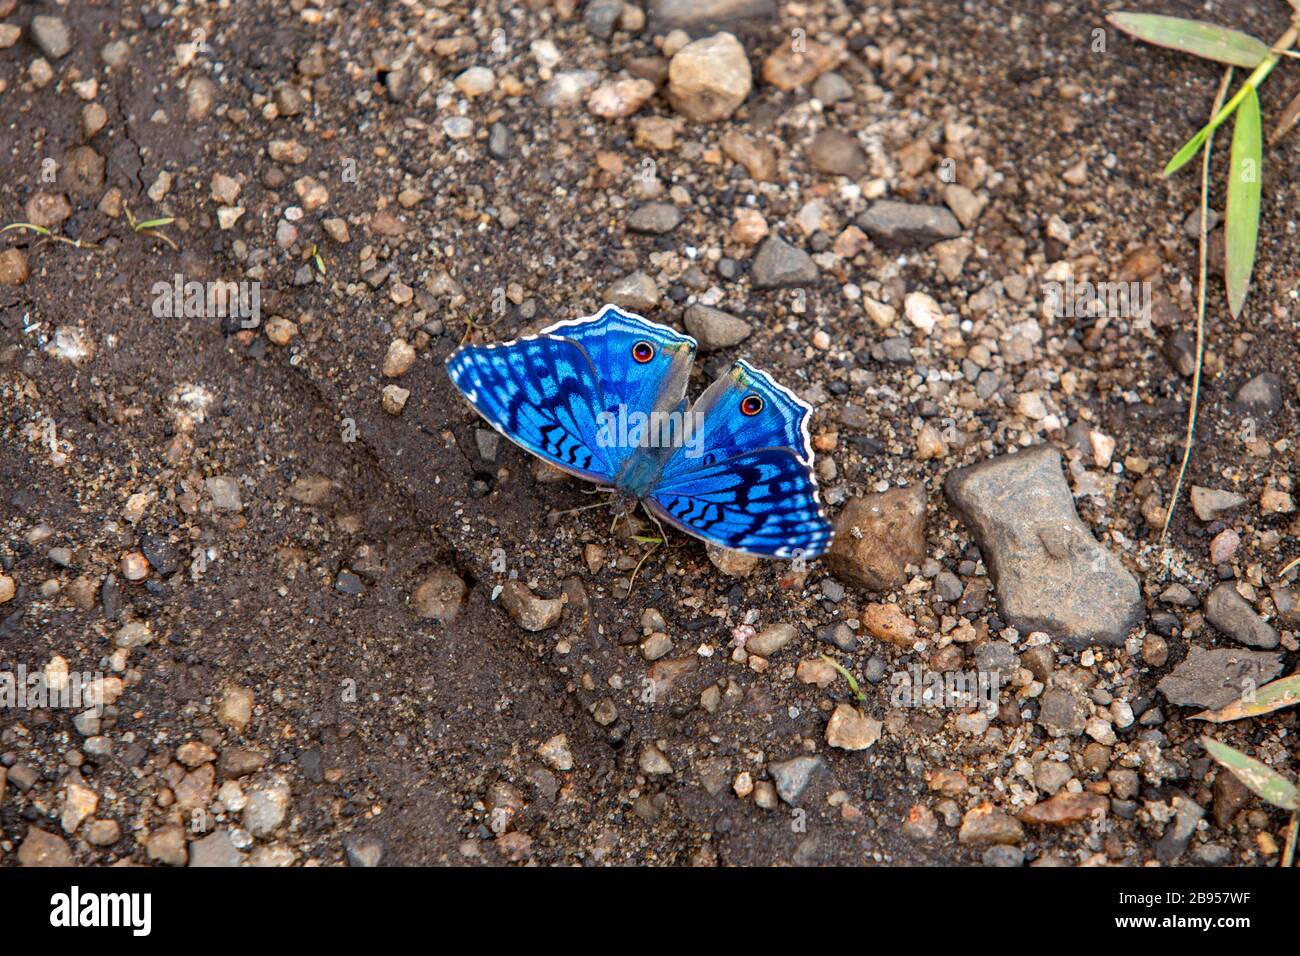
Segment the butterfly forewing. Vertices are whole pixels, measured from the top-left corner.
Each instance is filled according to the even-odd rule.
[[[586,352],[574,341],[543,335],[497,345],[463,347],[446,362],[450,378],[478,412],[503,435],[539,457],[579,477],[598,482],[612,482],[616,469],[606,450],[601,447],[597,414],[604,403],[596,372]]]
[[[565,338],[577,343],[587,352],[598,375],[604,402],[602,410],[616,417],[622,413],[624,420],[636,413],[671,410],[683,399],[696,346],[695,340],[672,329],[609,305],[592,317],[556,324],[543,329],[543,334]]]

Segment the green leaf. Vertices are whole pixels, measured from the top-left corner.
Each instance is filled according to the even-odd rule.
[[[853,674],[835,660],[827,655],[822,654],[821,658],[846,679],[853,693],[858,700],[865,702],[867,698],[860,689],[860,686]]]
[[[1202,719],[1215,723],[1221,723],[1265,714],[1288,707],[1300,704],[1300,672],[1268,683],[1257,689],[1251,701],[1236,700],[1217,710],[1208,710],[1192,715],[1192,719]]]
[[[1231,747],[1207,737],[1202,737],[1202,741],[1211,757],[1228,769],[1247,787],[1267,802],[1284,810],[1294,811],[1300,808],[1300,790],[1267,766]]]
[[[1261,41],[1245,33],[1202,21],[1159,15],[1127,13],[1114,13],[1107,18],[1110,23],[1122,31],[1143,41],[1230,65],[1254,68],[1269,55],[1269,47]]]
[[[1225,220],[1225,281],[1230,311],[1234,318],[1240,314],[1249,289],[1257,245],[1262,184],[1262,128],[1258,97],[1252,86],[1248,91],[1237,114],[1232,145]]]
[[[20,229],[34,231],[40,234],[48,236],[52,234],[48,228],[33,224],[24,222],[16,222],[5,225],[3,228],[0,228],[0,232],[4,232],[13,229]]]
[[[168,225],[175,221],[174,217],[164,217],[136,223],[133,228],[138,232],[147,229],[156,228]]]
[[[1198,151],[1209,135],[1237,109],[1249,94],[1254,94],[1276,65],[1281,56],[1271,53],[1252,72],[1243,86],[1219,111],[1206,126],[1202,129],[1178,151],[1165,167],[1164,175],[1169,176],[1183,167]]]

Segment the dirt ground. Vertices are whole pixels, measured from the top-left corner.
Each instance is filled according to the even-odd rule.
[[[1256,282],[1242,318],[1229,321],[1219,280],[1211,287],[1202,415],[1187,483],[1238,491],[1249,503],[1224,521],[1200,522],[1183,497],[1166,548],[1157,539],[1181,454],[1190,383],[1173,358],[1193,331],[1197,244],[1183,224],[1198,202],[1195,171],[1161,179],[1162,164],[1206,118],[1221,72],[1212,64],[1134,43],[1103,24],[1114,3],[792,2],[737,29],[754,72],[753,90],[730,120],[678,123],[669,146],[653,148],[639,122],[678,115],[661,88],[629,119],[545,101],[551,73],[663,75],[663,30],[630,12],[605,40],[572,2],[253,3],[20,2],[2,21],[23,31],[0,55],[0,221],[25,222],[54,208],[56,243],[21,229],[0,236],[28,274],[0,287],[0,564],[16,591],[0,608],[0,668],[106,673],[115,699],[93,723],[66,709],[0,710],[0,864],[17,865],[33,830],[46,857],[88,864],[843,864],[1276,865],[1287,816],[1220,780],[1198,740],[1206,728],[1154,689],[1193,645],[1228,646],[1197,609],[1158,598],[1175,581],[1201,598],[1228,573],[1282,632],[1286,674],[1296,666],[1295,624],[1278,623],[1268,587],[1300,548],[1294,513],[1260,507],[1265,490],[1290,491],[1296,468],[1298,134],[1269,149]],[[592,502],[581,482],[548,476],[519,448],[491,441],[442,368],[461,340],[498,340],[598,309],[611,285],[637,271],[658,287],[647,316],[680,328],[692,303],[713,302],[753,327],[743,344],[699,356],[690,394],[741,355],[811,400],[832,515],[853,497],[904,485],[926,488],[926,562],[885,593],[774,561],[732,577],[696,541],[672,534],[627,584],[645,549],[601,509],[554,515]],[[1025,687],[1007,688],[997,718],[974,733],[954,710],[894,708],[885,675],[926,659],[956,625],[994,641],[1006,627],[995,598],[964,615],[933,598],[940,570],[969,586],[985,569],[941,491],[951,470],[1044,440],[1068,450],[1079,421],[1117,443],[1096,494],[1076,494],[1081,517],[1140,579],[1149,615],[1125,647],[1079,651],[1052,643],[1057,668],[1089,671],[1144,718],[1103,741],[1049,736]],[[942,204],[944,157],[983,205],[956,247],[835,249],[874,197]],[[1142,277],[1158,292],[1151,327],[1041,316],[1041,284],[1055,262],[1095,280]],[[985,803],[1014,815],[1045,792],[1034,770],[1044,759],[1066,764],[1075,789],[1121,803],[1101,825],[1028,826],[1014,837],[958,838]],[[818,263],[821,278],[798,291],[758,288],[735,211],[745,205]],[[849,94],[834,105],[764,80],[763,65],[796,31],[834,51]],[[155,283],[260,282],[261,320],[157,315]],[[880,740],[863,752],[827,746],[826,723],[835,704],[857,704],[847,682],[805,683],[796,668],[829,652],[862,682],[864,714],[884,722]],[[1213,731],[1295,779],[1297,717],[1287,710]],[[826,636],[876,602],[896,603],[935,645],[917,653],[863,635],[837,648]],[[512,580],[567,604],[554,627],[528,632],[495,599]],[[1286,29],[1287,5],[1266,0],[1213,13],[1270,41]],[[810,144],[827,125],[849,132],[862,149],[861,169],[831,174]],[[1282,406],[1245,424],[1233,395],[1261,371],[1282,377]],[[796,804],[772,798],[772,764],[805,754],[822,762]],[[1284,61],[1262,93],[1266,125],[1300,89],[1300,72]],[[632,231],[628,216],[650,198],[677,206],[681,221],[662,233]],[[764,183],[723,144],[730,132],[767,145],[775,167]],[[902,319],[905,294],[933,295],[947,318],[932,336]],[[71,48],[56,58],[32,44],[33,15],[61,17]],[[769,658],[744,653],[744,636],[786,623],[798,634]],[[1139,738],[1158,727],[1160,754],[1180,771],[1151,776]],[[1206,814],[1178,848],[1157,852],[1192,803]],[[994,379],[977,391],[964,363],[983,342]],[[474,66],[491,68],[493,89],[471,95],[452,83]],[[1166,660],[1148,651],[1156,615],[1174,613]],[[1211,562],[1210,541],[1229,527],[1241,538],[1227,562]],[[1130,8],[1196,16],[1201,4],[1132,0]],[[650,662],[642,630],[667,633],[672,649]],[[1009,343],[1029,322],[1044,325],[1014,363]],[[411,345],[415,361],[392,376],[395,339]],[[1221,185],[1229,140],[1220,135],[1212,179]],[[385,408],[383,389],[410,392],[398,414]],[[931,425],[945,436],[939,451],[917,449]],[[651,158],[660,196],[634,178]],[[1025,393],[1044,397],[1048,416],[1026,414]],[[873,317],[865,300],[893,308],[895,321]],[[902,336],[905,362],[880,351]]]

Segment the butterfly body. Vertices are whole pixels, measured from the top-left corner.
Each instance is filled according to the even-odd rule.
[[[620,511],[642,502],[653,514],[689,534],[724,547],[772,557],[816,557],[830,544],[831,532],[818,498],[808,426],[811,408],[760,371],[739,360],[691,406],[684,395],[697,344],[693,338],[608,305],[593,317],[559,323],[517,341],[459,348],[447,361],[449,376],[471,404],[498,431],[527,450],[573,475],[613,487]]]

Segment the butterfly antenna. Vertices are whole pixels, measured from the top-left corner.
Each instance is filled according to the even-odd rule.
[[[607,502],[603,501],[562,511],[552,511],[548,513],[548,522],[552,523],[559,520],[560,518],[570,516],[582,512],[606,506]]]
[[[468,316],[465,317],[465,330],[459,343],[460,346],[463,346],[474,330],[486,331],[494,327],[501,318],[501,314],[499,312],[496,317],[491,322],[483,323],[477,322]]]

